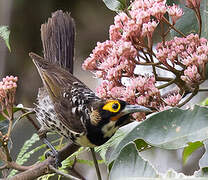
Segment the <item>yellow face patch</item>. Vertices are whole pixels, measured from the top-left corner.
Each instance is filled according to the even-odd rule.
[[[105,110],[115,113],[119,111],[121,107],[121,106],[118,100],[111,100],[107,101],[107,103],[103,106],[103,110]]]

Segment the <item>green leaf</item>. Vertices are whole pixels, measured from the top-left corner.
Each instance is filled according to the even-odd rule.
[[[48,180],[52,177],[56,175],[56,173],[51,173],[53,174],[47,174],[37,178],[37,180]]]
[[[27,111],[27,112],[23,114],[18,117],[14,117],[13,120],[13,124],[12,129],[13,129],[15,125],[16,125],[18,121],[26,115],[31,113],[32,108],[28,108],[18,105],[19,106],[14,106],[13,109],[13,113],[15,113],[21,110],[23,110]],[[8,130],[9,121],[0,113],[0,130],[2,134],[6,134]],[[8,113],[5,109],[4,113],[8,115]],[[1,147],[1,142],[0,145]]]
[[[194,177],[206,177],[205,180],[207,179],[208,175],[208,167],[204,167],[206,168],[200,168],[199,171],[195,171],[194,173]]]
[[[174,4],[178,4],[180,2],[173,0],[167,0],[166,3],[168,6],[172,6]]]
[[[87,165],[93,167],[94,166],[94,162],[90,160],[82,159],[78,159],[76,160],[78,164],[79,163]],[[97,159],[97,161],[98,161],[98,160]],[[100,160],[99,159],[99,161],[100,161]],[[103,161],[102,160],[102,162],[103,162]]]
[[[156,113],[151,116],[140,124],[135,127],[131,132],[126,135],[124,139],[120,142],[111,155],[109,163],[113,161],[117,156],[123,147],[130,142],[139,139],[143,139],[144,141],[152,146],[159,147],[165,149],[177,149],[181,148],[186,147],[188,142],[202,141],[208,138],[208,108],[196,105],[192,108],[187,110],[182,110],[177,108],[173,108],[162,112]]]
[[[10,30],[9,31],[8,26],[0,26],[0,37],[5,41],[6,45],[11,52],[11,49],[9,44],[9,40]]]
[[[84,151],[84,148],[82,147],[80,147],[77,151],[72,154],[63,161],[62,160],[62,165],[60,169],[59,167],[59,170],[63,170],[67,168],[72,166],[74,162],[75,157],[76,157]]]
[[[184,165],[187,161],[187,160],[194,151],[203,146],[203,143],[199,141],[195,141],[197,142],[192,142],[188,143],[188,146],[184,148],[183,153],[183,163]]]
[[[140,157],[136,148],[135,144],[131,142],[124,147],[119,154],[117,159],[116,159],[110,172],[109,180],[114,180],[116,179],[123,180],[134,178],[140,179],[138,178],[143,178],[152,177],[150,178],[156,177],[158,176],[154,168],[150,165],[148,161],[146,161]]]
[[[103,0],[103,1],[108,8],[113,11],[117,11],[115,12],[122,10],[124,10],[126,7],[126,0]]]
[[[199,161],[199,164],[200,168],[205,168],[205,166],[208,170],[208,140],[204,141],[205,152]]]
[[[21,110],[30,111],[34,110],[31,108],[24,107],[20,104],[18,105],[13,107],[13,113],[15,113]],[[2,121],[6,120],[4,116],[0,113],[0,121]],[[6,113],[8,115],[7,111],[5,109],[4,113]]]
[[[204,106],[208,106],[208,98],[207,98],[201,102],[200,105]]]
[[[134,143],[136,144],[138,150],[141,151],[142,151],[148,148],[149,146],[145,141],[141,139],[137,139],[137,141],[136,139]]]

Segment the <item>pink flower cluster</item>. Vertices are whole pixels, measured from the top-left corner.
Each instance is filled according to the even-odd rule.
[[[13,76],[6,76],[6,77],[1,80],[3,81],[0,81],[0,102],[3,106],[7,106],[9,104],[7,103],[13,104],[14,102],[14,96],[16,91],[18,78]]]
[[[177,93],[177,92],[173,94],[163,98],[160,94],[159,90],[155,85],[156,82],[154,76],[147,76],[149,75],[143,76],[139,75],[138,77],[129,79],[129,81],[128,85],[124,86],[125,85],[117,86],[115,85],[113,81],[102,81],[101,85],[96,89],[97,91],[97,95],[102,98],[112,98],[121,99],[131,104],[139,104],[148,107],[153,107],[157,109],[159,108],[163,109],[167,106],[174,106],[178,104],[182,98],[180,94]],[[137,114],[136,116],[141,116]]]
[[[159,24],[168,24],[169,28],[178,31],[173,27],[177,21],[183,14],[182,8],[174,4],[171,6],[166,5],[166,0],[134,0],[129,7],[127,11],[118,13],[114,18],[114,24],[110,26],[109,33],[109,39],[102,43],[98,42],[96,46],[88,58],[83,63],[83,69],[93,71],[96,77],[103,80],[101,84],[97,89],[97,95],[102,98],[116,98],[124,100],[131,104],[139,104],[148,107],[153,107],[159,110],[167,109],[165,108],[178,105],[182,98],[178,92],[169,92],[167,97],[162,96],[158,88],[164,88],[174,83],[180,88],[183,86],[191,89],[195,83],[200,84],[205,78],[205,66],[208,60],[208,47],[207,40],[198,36],[198,35],[191,34],[184,38],[176,37],[172,40],[166,41],[167,32],[161,32],[161,38],[163,42],[158,44],[155,53],[153,49],[153,35],[155,30]],[[147,65],[152,66],[153,74],[156,76],[144,75],[135,72],[138,65]],[[172,72],[175,74],[176,78],[160,77],[156,68],[158,68]],[[200,0],[195,1],[191,0],[186,0],[186,4],[195,8],[200,4]],[[155,77],[159,80],[165,83],[157,88]],[[133,115],[138,119],[144,118],[144,114],[137,113]],[[165,18],[164,14],[168,14],[171,19],[171,23]],[[162,64],[155,61],[156,57]],[[174,81],[179,79],[180,81],[178,84]]]
[[[158,90],[155,85],[155,77],[146,75],[144,76],[135,74],[136,62],[140,61],[139,57],[139,51],[146,47],[145,42],[146,38],[150,40],[156,28],[161,20],[162,20],[165,13],[169,13],[170,16],[174,24],[183,14],[182,10],[177,5],[167,6],[165,0],[134,0],[130,6],[128,13],[122,12],[115,16],[114,20],[114,24],[110,26],[109,35],[110,40],[107,40],[102,43],[98,42],[96,46],[88,58],[83,62],[83,69],[93,71],[96,77],[103,79],[102,83],[97,89],[97,95],[102,98],[117,98],[122,99],[132,104],[139,104],[155,108],[164,107],[167,105],[162,99]],[[124,84],[122,80],[123,76],[128,79],[128,83]],[[141,114],[135,114],[136,117],[140,117]]]
[[[133,45],[129,42],[121,41],[114,42],[108,40],[108,41],[101,43],[98,42],[96,47],[93,51],[89,58],[87,58],[83,64],[83,68],[89,70],[96,70],[97,72],[95,73],[96,77],[104,79],[111,81],[115,81],[121,78],[123,74],[128,75],[126,76],[132,75],[133,72],[135,67],[135,63],[132,61],[136,58],[137,52]]]
[[[153,33],[159,22],[162,18],[165,13],[168,12],[176,19],[182,16],[182,12],[175,4],[171,7],[167,6],[165,0],[136,0],[131,4],[131,8],[129,11],[129,15],[123,12],[122,12],[115,16],[114,21],[114,25],[110,25],[109,35],[110,33],[110,39],[102,43],[98,42],[97,45],[90,55],[83,64],[83,69],[87,70],[96,71],[96,77],[109,80],[112,80],[116,78],[120,78],[124,74],[128,76],[133,73],[135,66],[134,61],[137,55],[137,50],[135,47],[135,41],[138,45],[143,43],[145,37],[151,38]],[[157,19],[155,20],[152,19],[153,15]]]
[[[183,15],[183,13],[182,9],[177,6],[178,5],[172,5],[174,6],[170,6],[168,10],[168,13],[171,18],[173,24],[175,24],[178,19]]]
[[[164,64],[167,68],[171,66],[171,64],[167,62],[169,61],[171,62],[173,67],[176,65],[184,66],[184,73],[181,77],[181,79],[187,83],[187,84],[192,85],[196,83],[199,84],[204,80],[205,66],[205,65],[208,61],[208,41],[204,38],[199,38],[199,36],[197,35],[191,34],[184,38],[176,37],[172,40],[168,41],[166,41],[164,45],[160,42],[157,46],[157,51],[156,56],[158,60]]]
[[[171,6],[167,6],[165,0],[136,0],[131,4],[131,8],[128,15],[126,13],[122,12],[115,16],[114,21],[114,25],[112,25],[111,24],[109,33],[110,35],[110,40],[115,41],[122,39],[126,41],[130,41],[134,40],[134,41],[142,43],[145,37],[149,37],[148,38],[152,37],[152,35],[154,31],[166,12],[169,13],[169,14],[172,19],[173,23],[175,23],[183,14],[182,9],[180,8],[176,5]],[[152,17],[156,18],[154,21]]]
[[[118,98],[128,102],[131,104],[138,104],[146,106],[156,107],[156,103],[158,95],[159,95],[159,91],[155,86],[155,78],[152,76],[140,76],[142,75],[138,76],[139,77],[129,79],[129,84],[125,86],[124,85],[118,86],[111,81],[103,81],[101,85],[97,88],[97,94],[99,97],[106,98]]]
[[[173,107],[177,105],[180,101],[182,98],[183,97],[179,94],[172,94],[174,95],[170,95],[164,99],[165,103],[169,106],[173,106]]]

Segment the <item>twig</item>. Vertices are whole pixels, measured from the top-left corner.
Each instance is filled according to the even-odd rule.
[[[11,162],[12,160],[8,147],[6,142],[6,145],[3,144],[4,149],[6,153],[7,161],[7,162]]]
[[[191,95],[183,102],[182,103],[177,105],[177,107],[181,107],[187,103],[196,95],[198,91],[198,88],[199,87],[195,88]]]
[[[96,171],[98,180],[102,180],[101,175],[98,164],[95,153],[94,148],[90,148],[93,159]]]
[[[140,54],[139,53],[138,51],[138,57],[144,60],[145,61],[149,62],[149,59],[148,61],[147,56],[145,57]],[[143,53],[144,53],[144,52],[143,51]]]
[[[185,34],[184,34],[180,31],[175,28],[167,19],[163,16],[162,20],[166,23],[173,29],[182,36],[185,37],[186,37]]]
[[[9,152],[7,144],[7,142],[2,139],[1,138],[2,147],[2,148],[1,148],[0,149],[0,158],[3,162],[7,163],[6,162],[10,161],[11,163],[12,159]],[[3,147],[4,148],[4,152],[3,149],[2,150]]]
[[[5,162],[3,163],[7,162],[7,158],[5,153],[4,153],[2,148],[0,148],[0,157],[1,161]]]
[[[136,64],[141,65],[148,66],[152,65],[150,66],[156,66],[162,64],[160,62],[156,63],[152,62],[151,63],[147,63],[143,62],[145,63],[141,62],[137,62]]]
[[[80,179],[71,175],[63,173],[64,172],[60,171],[51,165],[49,165],[49,169],[58,174],[65,177],[70,179],[73,180],[80,180]]]
[[[156,81],[168,81],[168,82],[173,80],[173,78],[163,77],[158,77],[157,76]]]
[[[54,158],[50,156],[45,160],[43,162],[37,163],[31,166],[22,166],[18,165],[14,162],[8,163],[8,167],[9,166],[13,167],[12,166],[21,171],[21,170],[24,171],[8,179],[11,180],[21,180],[25,179],[30,180],[35,179],[43,175],[51,173],[53,171],[48,167],[56,162]],[[74,144],[67,144],[63,149],[59,151],[59,160],[62,161],[68,157],[76,151],[78,150],[79,146],[78,146]]]
[[[163,84],[157,87],[159,89],[161,89],[167,87],[175,82],[175,79],[172,79],[172,80],[165,84]]]
[[[200,12],[199,8],[194,8],[194,12],[195,12],[198,23],[199,28],[199,32],[198,33],[199,37],[201,37],[202,27],[202,21]]]
[[[144,51],[144,50],[141,50],[141,51],[145,57],[146,58],[146,62],[150,62],[149,58],[147,57],[146,53],[149,53]]]
[[[7,133],[7,137],[9,138],[11,134],[13,122],[13,119],[9,119],[9,125]]]
[[[30,180],[35,179],[41,176],[52,172],[49,169],[49,165],[53,163],[54,163],[55,159],[53,157],[49,157],[44,161],[36,164],[31,168],[12,177],[7,179],[12,180],[21,180],[25,179]]]
[[[24,110],[22,109],[21,111],[24,113],[27,118],[33,125],[36,130],[40,130],[39,129],[38,125],[34,122],[34,120],[28,115],[32,113],[35,111],[30,111],[30,113],[28,111],[28,113]]]
[[[36,166],[34,165],[30,166],[26,166],[20,165],[13,161],[12,162],[8,162],[4,165],[6,165],[6,168],[10,168],[20,171],[25,171],[30,169]]]
[[[162,69],[166,71],[171,71],[165,67],[158,65],[155,67]]]
[[[7,165],[5,164],[1,166],[0,165],[0,170],[6,169],[7,167]]]
[[[204,92],[208,91],[208,89],[199,89],[198,91],[200,92]]]
[[[161,25],[161,37],[163,45],[165,45],[165,36],[164,29],[164,25],[161,21],[160,27]]]

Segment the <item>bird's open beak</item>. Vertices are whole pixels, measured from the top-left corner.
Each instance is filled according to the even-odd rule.
[[[122,115],[131,114],[131,113],[140,112],[152,112],[152,110],[150,110],[150,109],[140,105],[126,105],[126,106],[121,112]]]

